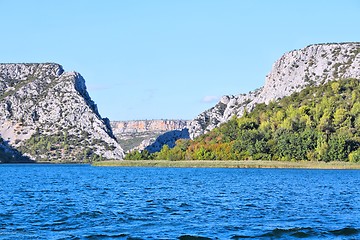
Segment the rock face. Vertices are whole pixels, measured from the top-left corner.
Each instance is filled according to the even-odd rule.
[[[86,89],[85,81],[79,73],[73,72],[65,72],[60,64],[47,63],[43,64],[0,64],[0,135],[4,142],[33,160],[40,161],[51,161],[56,160],[73,161],[111,159],[122,159],[123,151],[113,135],[108,119],[103,119],[98,112],[96,105],[91,99]]]
[[[175,141],[181,136],[186,136],[186,134],[179,134],[180,131],[186,127],[189,121],[183,120],[138,120],[134,121],[112,121],[111,126],[116,137],[121,144],[125,151],[134,150],[141,150],[146,149],[152,152],[159,151],[163,144],[170,144]],[[171,132],[164,137],[160,137],[163,133]],[[158,136],[160,138],[157,142]]]
[[[113,131],[115,135],[127,133],[132,133],[155,132],[164,132],[179,129],[185,128],[189,121],[183,120],[136,120],[132,121],[111,121],[111,125],[113,129]]]
[[[319,85],[334,80],[344,78],[360,78],[360,43],[341,43],[339,44],[320,44],[312,45],[300,50],[296,50],[286,53],[278,60],[274,64],[271,71],[266,77],[264,86],[254,91],[244,94],[227,96],[223,96],[219,102],[212,108],[198,115],[189,125],[190,138],[194,138],[207,132],[227,121],[233,116],[242,116],[244,109],[251,111],[257,103],[268,103],[302,90],[308,85]]]

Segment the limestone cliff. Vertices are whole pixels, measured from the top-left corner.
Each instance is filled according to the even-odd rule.
[[[189,121],[183,120],[137,120],[133,121],[112,121],[111,126],[116,137],[121,144],[125,151],[134,150],[142,150],[147,148],[152,152],[159,151],[164,144],[172,145],[177,139],[183,136],[186,137],[186,134],[179,134],[180,131],[186,127]],[[166,132],[171,132],[161,137],[160,136]]]
[[[0,64],[0,136],[8,145],[34,160],[39,161],[52,161],[56,160],[71,161],[78,161],[108,159],[122,159],[123,151],[113,135],[109,121],[101,117],[95,104],[91,99],[86,89],[84,78],[77,72],[64,72],[62,65],[51,63],[43,64]]]
[[[274,64],[271,71],[266,77],[264,86],[246,94],[223,96],[219,102],[212,108],[198,115],[189,125],[189,129],[190,137],[193,138],[209,131],[230,119],[233,115],[242,116],[244,109],[251,111],[257,103],[268,103],[302,90],[308,85],[317,85],[341,78],[360,78],[360,43],[342,43],[338,44],[334,43],[332,44],[321,44],[311,45],[300,50],[296,50],[286,53],[278,60]]]

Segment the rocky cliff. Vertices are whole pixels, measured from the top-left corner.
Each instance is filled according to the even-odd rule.
[[[169,144],[171,145],[179,138],[186,135],[180,133],[187,125],[190,121],[182,120],[137,120],[135,121],[111,121],[111,126],[116,137],[125,151],[134,150],[134,149],[141,150],[148,148],[148,150],[152,152],[160,150],[163,144]],[[166,132],[169,132],[165,136],[159,137]]]
[[[223,96],[219,102],[212,108],[198,115],[189,125],[189,129],[190,137],[193,138],[209,131],[227,121],[233,116],[242,116],[244,109],[251,111],[257,103],[267,103],[300,91],[309,85],[317,85],[325,83],[329,81],[344,78],[360,78],[360,43],[343,43],[335,44],[321,44],[311,45],[300,50],[296,50],[286,53],[278,60],[274,64],[271,71],[266,77],[264,86],[246,94]]]
[[[84,78],[77,72],[64,72],[62,65],[51,63],[43,64],[0,64],[0,136],[6,144],[33,160],[40,161],[52,161],[56,160],[73,161],[82,161],[106,159],[122,159],[123,151],[113,135],[109,120],[101,118],[95,103],[91,99],[86,89]]]

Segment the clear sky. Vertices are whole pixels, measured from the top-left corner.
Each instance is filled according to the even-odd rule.
[[[77,71],[85,78],[89,94],[97,104],[101,115],[112,120],[159,119],[192,119],[205,110],[215,105],[219,98],[224,95],[245,93],[262,86],[273,64],[283,53],[315,43],[360,41],[360,0],[303,0],[299,1],[285,0],[116,0],[63,0],[59,1],[41,0],[0,0],[0,22],[1,26],[0,47],[0,62],[55,62],[63,65],[65,71]]]

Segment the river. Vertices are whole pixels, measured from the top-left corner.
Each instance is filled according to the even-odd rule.
[[[95,167],[88,165],[51,165],[23,164],[9,165],[0,165],[0,239],[230,239],[254,238],[259,239],[295,239],[300,238],[319,239],[360,239],[360,170],[317,170],[281,169],[151,168]]]

